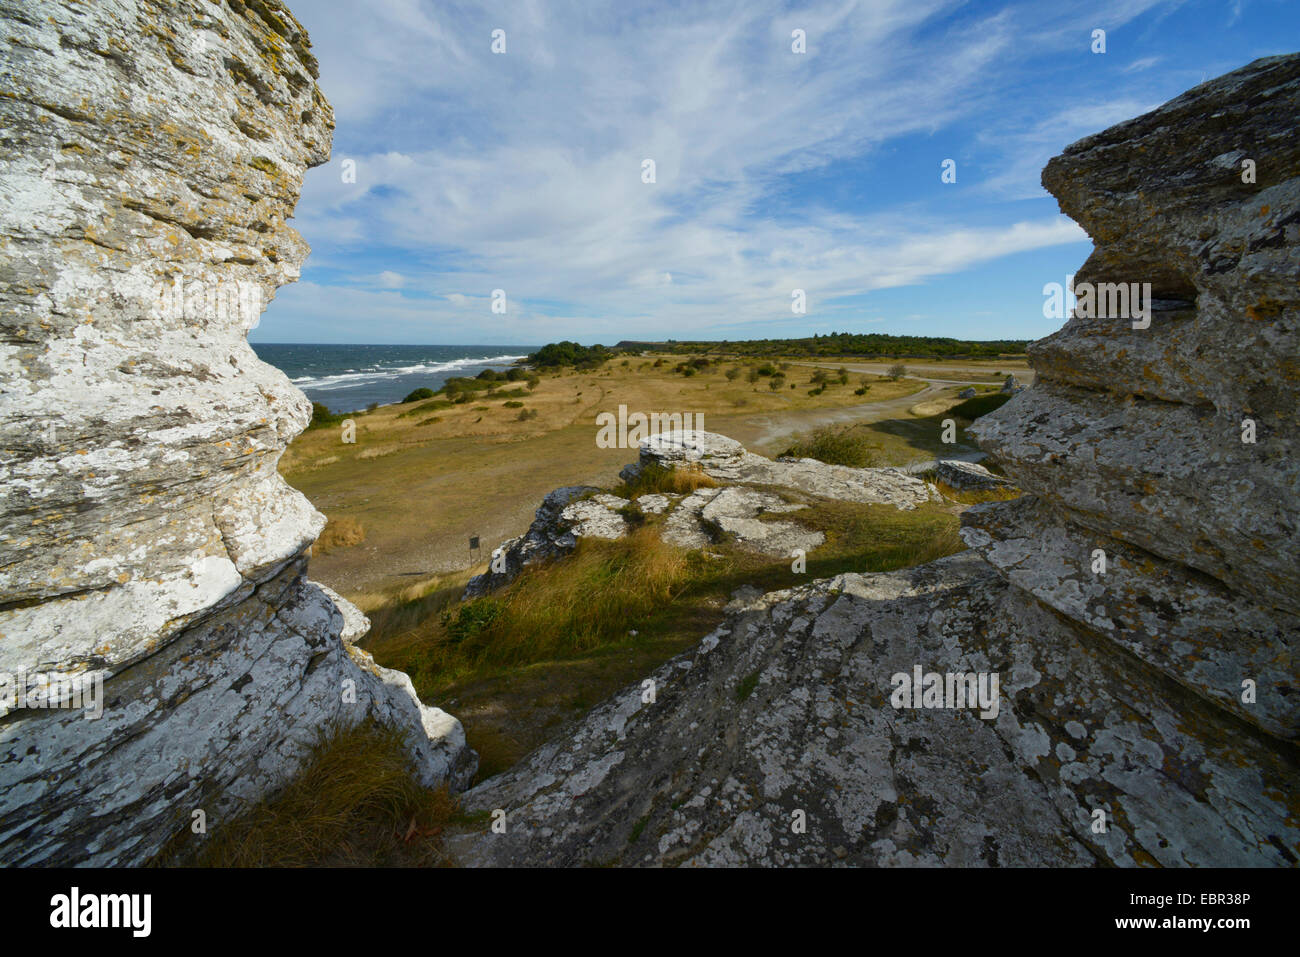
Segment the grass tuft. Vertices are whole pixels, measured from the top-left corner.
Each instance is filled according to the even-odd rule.
[[[718,487],[719,483],[709,476],[698,463],[690,463],[674,468],[653,464],[644,466],[631,482],[626,482],[614,491],[615,495],[627,498],[633,498],[645,494],[689,494],[697,489]]]
[[[153,863],[165,866],[180,863],[211,867],[437,866],[450,863],[439,840],[444,827],[455,818],[458,807],[445,787],[432,791],[417,783],[400,731],[370,722],[321,735],[301,773],[280,791],[228,822],[209,819],[206,838],[191,834],[188,821]]]
[[[314,554],[326,554],[334,550],[358,545],[365,540],[365,530],[362,524],[355,518],[345,516],[328,519],[326,526],[316,541],[313,547]]]

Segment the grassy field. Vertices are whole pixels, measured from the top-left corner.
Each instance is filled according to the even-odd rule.
[[[597,448],[595,415],[626,405],[630,411],[703,413],[706,429],[715,428],[744,442],[756,430],[746,422],[824,414],[838,409],[905,399],[926,387],[916,380],[890,381],[869,376],[851,376],[847,386],[834,382],[815,396],[809,379],[816,370],[791,365],[777,390],[771,389],[772,376],[749,377],[772,362],[721,363],[687,377],[673,371],[678,360],[669,356],[658,367],[650,359],[617,361],[597,372],[544,375],[534,390],[513,382],[497,393],[454,406],[435,400],[386,407],[353,416],[356,443],[346,444],[341,426],[310,429],[293,442],[280,463],[281,473],[334,522],[346,522],[353,547],[335,547],[333,540],[313,556],[312,573],[367,610],[430,577],[471,567],[468,538],[478,535],[486,549],[526,529],[541,498],[556,487],[578,484],[610,485],[622,466],[636,459],[636,450]],[[870,381],[865,395],[855,395],[864,378]],[[525,411],[538,413],[524,421],[518,416]]]

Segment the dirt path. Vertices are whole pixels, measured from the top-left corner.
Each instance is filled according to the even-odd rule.
[[[929,384],[923,390],[901,397],[846,407],[743,416],[719,416],[711,420],[709,428],[730,436],[754,451],[766,454],[782,451],[789,445],[791,437],[826,425],[877,421],[882,419],[904,415],[910,407],[942,392],[945,384],[940,380],[921,379]]]
[[[989,384],[988,379],[944,379],[934,378],[918,373],[923,372],[962,373],[974,373],[992,376],[993,370],[968,364],[964,366],[958,365],[954,366],[924,363],[910,366],[907,378],[914,378],[925,382],[964,386],[984,384]],[[844,362],[818,362],[797,360],[792,363],[798,365],[830,369],[844,368],[851,372],[882,376],[886,370],[884,364],[848,364]],[[1022,385],[1031,385],[1035,377],[1033,370],[1027,367],[1017,367],[1003,362],[1004,368],[1000,371],[1013,373]]]

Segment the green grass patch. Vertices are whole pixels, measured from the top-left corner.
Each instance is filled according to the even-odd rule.
[[[826,426],[818,429],[803,441],[795,444],[785,451],[783,455],[801,458],[811,458],[827,463],[861,468],[876,466],[879,460],[878,450],[873,447],[867,435],[858,430]]]

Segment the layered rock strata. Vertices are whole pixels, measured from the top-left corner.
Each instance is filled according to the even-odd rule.
[[[983,447],[1029,497],[966,511],[963,533],[972,550],[903,572],[843,576],[782,592],[737,598],[726,621],[695,648],[600,706],[573,732],[467,794],[469,808],[504,811],[505,833],[463,833],[453,842],[466,863],[697,865],[1296,865],[1300,860],[1295,664],[1300,495],[1295,457],[1300,258],[1300,55],[1265,59],[1190,91],[1158,110],[1076,144],[1047,166],[1043,182],[1093,237],[1097,248],[1075,281],[1152,284],[1150,321],[1111,314],[1077,318],[1032,349],[1036,385],[973,426]]]
[[[209,831],[290,776],[320,729],[372,716],[408,729],[411,752],[426,783],[467,783],[476,762],[454,717],[421,705],[405,677],[379,668],[350,642],[369,626],[357,610],[306,578],[306,557],[325,520],[276,473],[282,449],[309,421],[310,405],[281,373],[259,361],[245,340],[279,285],[296,279],[308,247],[288,224],[306,169],[328,159],[333,122],[306,34],[279,0],[40,4],[2,0],[0,188],[0,668],[11,690],[103,682],[102,717],[88,721],[81,710],[35,708],[10,693],[0,710],[0,861],[10,864],[140,863],[203,809]]]

